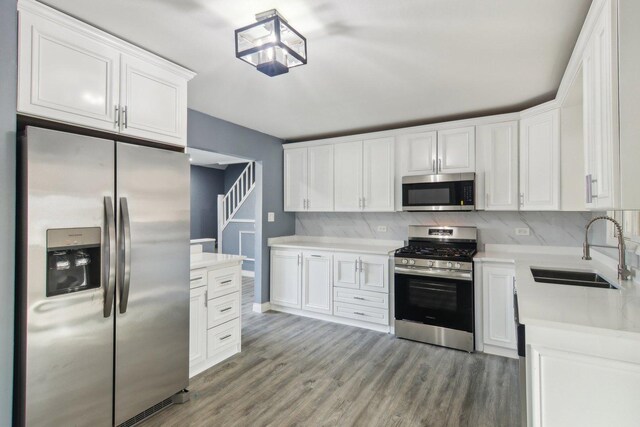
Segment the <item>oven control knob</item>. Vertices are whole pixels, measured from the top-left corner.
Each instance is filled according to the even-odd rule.
[[[406,259],[402,259],[402,263],[404,264],[408,264],[408,260]]]
[[[461,269],[461,264],[460,263],[456,263],[455,266],[455,267],[459,269],[460,267]]]
[[[415,260],[412,259],[408,262],[412,265],[416,264],[415,263]]]
[[[447,267],[449,268],[453,267],[453,263],[451,262],[447,262]]]

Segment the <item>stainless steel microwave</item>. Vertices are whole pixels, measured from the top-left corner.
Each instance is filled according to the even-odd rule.
[[[475,173],[464,173],[462,174],[451,174],[408,176],[402,177],[402,199],[403,211],[475,211]]]

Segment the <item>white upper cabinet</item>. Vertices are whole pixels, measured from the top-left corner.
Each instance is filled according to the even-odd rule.
[[[520,120],[520,209],[537,211],[550,210],[560,210],[560,143],[559,110],[557,109]]]
[[[399,171],[401,171],[403,176],[432,174],[436,173],[437,151],[437,132],[433,131],[399,136],[397,139],[397,145],[396,152],[398,156],[399,166]]]
[[[120,102],[122,110],[122,120],[120,124],[121,133],[132,136],[147,139],[157,139],[160,134],[165,141],[180,145],[186,133],[187,93],[187,81],[173,73],[168,71],[163,68],[129,55],[122,55],[121,66]]]
[[[109,131],[118,131],[116,108],[119,102],[119,71],[120,51],[74,28],[65,26],[39,15],[20,10],[19,39],[20,37],[18,103],[17,108],[19,112],[52,119],[57,121],[84,124],[93,128]]]
[[[363,143],[363,179],[362,210],[375,212],[394,211],[394,188],[393,184],[394,180],[394,138],[383,138],[381,139],[365,140]]]
[[[284,180],[285,178],[284,207],[284,211],[302,211],[306,210],[307,191],[307,157],[308,153],[306,148],[298,148],[296,149],[289,149],[284,151]]]
[[[18,113],[100,130],[125,134],[135,137],[186,147],[187,82],[196,74],[35,1],[19,0],[18,4],[19,18],[18,93]]]
[[[332,145],[316,146],[308,148],[308,154],[307,159],[308,163],[307,170],[307,200],[306,211],[334,211],[334,148]]]
[[[394,210],[394,138],[381,138],[375,139],[334,144],[334,159],[335,211],[367,211],[378,212]]]
[[[358,211],[362,210],[362,181],[363,167],[362,144],[361,140],[352,142],[335,144],[334,149],[334,175],[335,189],[334,198],[336,211]]]
[[[478,173],[476,183],[483,179],[482,186],[484,193],[478,192],[478,200],[484,202],[484,209],[491,210],[518,211],[518,121],[508,122],[479,126],[477,131],[479,154],[481,159],[483,174]]]
[[[472,126],[463,128],[438,131],[437,154],[437,167],[438,173],[471,173],[475,172],[475,127]]]
[[[284,150],[285,192],[284,197],[285,211],[333,211],[334,195],[334,178],[333,169],[334,165],[333,154],[333,146],[328,145],[314,147],[290,149]]]

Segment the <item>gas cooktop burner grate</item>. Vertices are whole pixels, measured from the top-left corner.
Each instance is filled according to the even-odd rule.
[[[428,247],[406,246],[396,251],[396,256],[409,257],[434,257],[447,259],[462,258],[472,258],[476,251],[475,249],[444,247]]]

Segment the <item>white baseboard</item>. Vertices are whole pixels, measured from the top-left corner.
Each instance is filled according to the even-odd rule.
[[[518,359],[517,350],[504,348],[492,345],[484,344],[482,351],[487,354],[490,354],[510,358],[514,359]]]
[[[253,271],[242,270],[242,276],[247,277],[255,277],[255,272]]]
[[[263,313],[268,311],[271,309],[270,304],[270,302],[266,302],[261,304],[255,303],[253,303],[253,312],[259,313]]]

